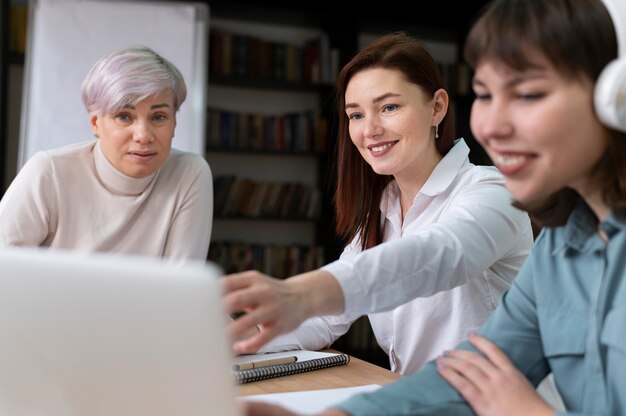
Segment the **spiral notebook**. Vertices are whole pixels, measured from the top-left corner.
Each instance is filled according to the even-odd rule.
[[[240,365],[244,363],[259,362],[287,357],[295,357],[295,361],[285,364],[270,365],[257,368],[237,370],[233,366],[233,375],[235,382],[241,384],[266,379],[289,375],[326,368],[335,366],[348,364],[350,360],[349,355],[342,353],[333,353],[302,350],[296,350],[273,353],[268,353],[238,356],[234,358],[233,365]]]

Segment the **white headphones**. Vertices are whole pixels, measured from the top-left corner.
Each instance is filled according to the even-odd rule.
[[[626,132],[626,0],[602,0],[610,15],[615,28],[618,46],[618,58],[609,63],[602,71],[595,86],[594,97],[595,108],[599,118],[604,124],[619,131]]]

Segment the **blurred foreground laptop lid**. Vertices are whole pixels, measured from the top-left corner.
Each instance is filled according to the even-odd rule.
[[[106,254],[81,254],[55,250],[13,248],[0,250],[0,414],[16,416],[28,415],[65,416],[128,416],[203,415],[238,416],[235,398],[235,388],[230,369],[231,354],[226,332],[226,316],[220,302],[218,279],[221,271],[217,266],[201,262],[178,266],[155,259]]]

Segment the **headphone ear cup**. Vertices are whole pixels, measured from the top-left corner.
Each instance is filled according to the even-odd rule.
[[[620,58],[609,63],[601,73],[596,84],[594,94],[594,103],[597,114],[602,123],[610,127],[626,133],[626,58]]]

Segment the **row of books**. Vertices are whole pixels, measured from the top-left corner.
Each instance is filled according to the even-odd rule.
[[[319,190],[310,186],[294,182],[282,182],[260,181],[229,175],[219,176],[214,179],[214,216],[219,217],[240,217],[294,219],[314,219],[319,218],[321,207],[321,194]]]
[[[338,50],[330,48],[327,35],[323,34],[306,42],[302,45],[285,42],[270,41],[266,39],[214,29],[210,32],[209,49],[209,68],[210,74],[223,76],[317,84],[334,84],[337,75],[339,56]]]
[[[254,244],[239,242],[221,242],[217,241],[210,244],[208,259],[220,265],[227,274],[249,270],[257,270],[277,278],[285,278],[324,266],[324,248],[317,245],[308,246],[298,245],[276,245]]]
[[[318,111],[311,111],[272,115],[267,115],[256,113],[235,112],[218,109],[208,109],[208,127],[207,144],[208,148],[229,150],[285,152],[299,153],[322,152],[326,151],[328,140],[328,122]]]

